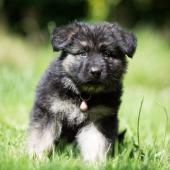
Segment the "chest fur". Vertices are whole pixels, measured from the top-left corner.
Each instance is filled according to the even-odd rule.
[[[80,106],[81,102],[80,104],[73,103],[72,100],[61,100],[60,98],[56,98],[52,100],[51,104],[51,108],[50,108],[52,112],[56,114],[56,118],[64,119],[68,121],[69,124],[79,124],[86,120],[88,117],[88,120],[95,121],[103,117],[104,116],[108,115],[113,113],[113,109],[109,106],[106,106],[101,104],[90,106],[89,107],[87,102],[87,107],[88,107],[86,111],[81,111]]]

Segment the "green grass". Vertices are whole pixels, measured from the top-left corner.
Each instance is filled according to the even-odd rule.
[[[84,164],[74,146],[70,145],[65,147],[57,147],[56,151],[51,160],[45,160],[41,162],[29,159],[26,153],[26,140],[29,112],[31,108],[34,96],[35,87],[41,75],[48,64],[56,54],[53,53],[50,46],[39,46],[29,41],[14,35],[10,35],[3,31],[0,32],[1,41],[0,42],[0,169],[5,170],[9,169],[16,170],[50,169],[51,170],[56,169],[63,170],[70,169],[78,170],[85,169],[89,170],[94,169],[104,169],[108,170],[113,169],[124,170],[149,169],[153,170],[170,169],[170,124],[167,119],[167,114],[170,120],[170,78],[169,74],[170,68],[170,55],[169,41],[160,33],[150,27],[145,27],[141,29],[135,28],[138,39],[138,48],[136,54],[133,59],[129,59],[129,67],[124,84],[124,94],[122,98],[122,104],[119,114],[120,126],[120,130],[127,128],[127,132],[125,140],[125,145],[121,148],[121,152],[117,153],[114,158],[109,157],[105,164],[96,166]],[[140,137],[140,146],[145,156],[141,159],[140,151],[135,151],[133,144],[138,142],[137,123],[140,105],[144,96],[144,100],[142,108],[139,127]],[[133,156],[130,154],[134,149]]]

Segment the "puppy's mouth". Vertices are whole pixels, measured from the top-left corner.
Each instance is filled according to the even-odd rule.
[[[105,91],[105,86],[100,82],[92,81],[88,81],[88,82],[81,84],[79,88],[80,88],[80,91],[91,93],[98,93],[104,91]]]
[[[80,84],[82,85],[91,86],[98,86],[104,84],[105,84],[105,80],[104,82],[101,78],[90,78],[92,77],[85,79],[82,80],[78,79],[80,80]]]
[[[85,82],[84,85],[91,86],[98,86],[102,84],[103,83],[99,80],[89,80]]]

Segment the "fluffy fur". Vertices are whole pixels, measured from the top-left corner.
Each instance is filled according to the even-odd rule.
[[[108,23],[88,24],[86,23],[76,22],[66,26],[57,28],[56,28],[52,35],[52,44],[54,51],[61,51],[61,55],[54,60],[49,66],[43,75],[37,87],[35,101],[31,112],[29,130],[28,143],[28,147],[30,155],[36,154],[40,158],[42,158],[44,153],[46,152],[50,153],[55,142],[64,137],[69,141],[76,140],[80,148],[81,154],[84,160],[93,162],[98,161],[103,161],[106,157],[107,152],[118,136],[118,123],[117,114],[121,101],[123,76],[127,68],[126,56],[131,57],[133,56],[136,48],[136,39],[134,35],[124,30],[116,24]],[[80,107],[82,100],[87,100],[88,110],[84,112],[80,110]]]

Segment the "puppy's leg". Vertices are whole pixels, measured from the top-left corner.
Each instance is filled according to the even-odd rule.
[[[104,134],[108,140],[112,143],[111,148],[110,150],[113,152],[111,152],[113,156],[114,154],[115,145],[118,141],[117,142],[118,138],[118,121],[117,114],[111,114],[113,115],[109,115],[102,118],[99,123],[100,125],[100,129],[103,135]]]
[[[43,115],[45,116],[40,117],[37,119],[32,119],[30,125],[28,139],[28,151],[30,156],[36,156],[40,159],[42,159],[44,154],[50,154],[52,150],[53,146],[55,140],[58,139],[61,133],[61,126],[60,122],[47,116],[48,115]]]
[[[82,156],[85,162],[86,161],[94,163],[97,161],[105,161],[107,152],[109,149],[109,143],[105,137],[97,128],[93,123],[90,124],[82,128],[78,133],[76,137],[77,139],[77,141],[80,147],[80,151]]]

